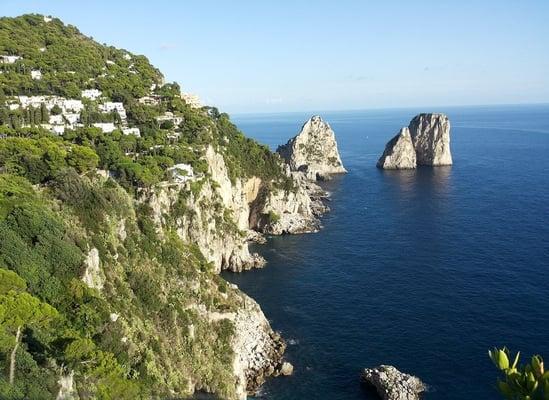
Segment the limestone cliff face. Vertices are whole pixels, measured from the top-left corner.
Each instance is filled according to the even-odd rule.
[[[242,400],[255,392],[268,376],[281,374],[283,369],[283,355],[286,345],[280,335],[274,332],[259,305],[236,286],[197,271],[189,275],[179,275],[163,270],[165,275],[158,299],[179,299],[178,317],[159,326],[156,320],[144,318],[125,308],[118,308],[118,303],[113,302],[110,311],[109,329],[116,329],[119,339],[132,353],[147,352],[148,348],[142,336],[144,330],[151,336],[162,336],[161,332],[169,326],[170,334],[162,339],[162,351],[168,351],[170,345],[194,349],[193,359],[199,365],[203,363],[215,364],[214,358],[224,354],[204,354],[207,350],[199,347],[219,341],[219,326],[228,322],[230,326],[230,359],[224,371],[229,388],[225,398]],[[227,265],[243,267],[245,262],[254,262],[254,256],[249,253],[245,236],[236,225],[248,229],[249,206],[260,193],[260,181],[255,177],[231,186],[227,182],[210,179],[174,183],[165,182],[152,190],[144,190],[139,193],[138,206],[148,207],[160,241],[169,240],[170,232],[176,231],[184,242],[197,245],[201,251],[218,269]],[[95,288],[108,298],[114,289],[112,282],[120,280],[128,267],[123,262],[124,256],[106,254],[102,258],[96,248],[92,248],[84,261],[86,267],[82,279],[89,286]],[[215,393],[208,379],[188,366],[189,370],[181,371],[177,354],[171,354],[170,357],[161,357],[163,364],[154,367],[177,372],[177,379],[186,378],[185,382],[178,382],[178,394],[191,394],[198,390]],[[119,218],[109,217],[109,223],[104,226],[104,237],[109,238],[111,249],[124,249],[126,237],[136,233],[136,217],[132,205],[128,203],[127,215]],[[210,160],[210,174],[222,179],[225,171],[220,155],[211,149],[207,156]],[[71,400],[72,375],[63,375],[60,379],[59,399]],[[142,259],[146,270],[154,265],[150,260]],[[166,387],[172,385],[166,372]],[[123,191],[124,200],[130,198]],[[230,218],[234,210],[234,220]],[[181,385],[186,385],[182,392]]]
[[[203,304],[194,305],[190,308],[203,318],[213,324],[228,320],[234,326],[234,334],[231,344],[234,357],[232,362],[233,374],[235,378],[235,393],[237,399],[246,399],[248,395],[254,394],[267,377],[279,375],[283,365],[283,356],[286,346],[285,342],[278,333],[274,332],[257,302],[239,290],[236,285],[231,284],[229,290],[240,298],[239,310],[226,312],[210,311]]]
[[[408,128],[402,128],[398,135],[391,139],[387,144],[384,151],[377,164],[378,168],[389,169],[414,169],[417,165],[434,166],[439,166],[452,165],[452,158],[450,148],[450,123],[448,117],[443,114],[419,114],[412,119]]]
[[[416,152],[418,165],[439,166],[452,165],[452,158],[450,148],[450,123],[448,117],[443,114],[420,114],[413,118],[409,125],[409,128]]]
[[[412,169],[416,168],[416,153],[408,127],[403,127],[397,135],[390,140],[387,144],[384,152],[377,164],[377,168],[390,169]]]
[[[268,321],[257,303],[249,297],[243,294],[243,307],[236,313],[229,316],[235,327],[235,336],[233,342],[233,348],[235,356],[233,364],[235,374],[237,378],[237,394],[239,398],[245,399],[247,394],[254,394],[268,376],[279,374],[282,368],[282,356],[286,347],[285,343],[278,333],[273,332]]]
[[[312,116],[303,126],[300,133],[285,144],[279,147],[277,151],[288,164],[292,171],[300,171],[305,173],[308,179],[313,180],[320,180],[328,178],[333,174],[338,174],[347,172],[343,165],[338,151],[334,133],[328,123],[324,122],[320,116]]]
[[[250,254],[247,238],[254,236],[253,231],[270,234],[315,232],[319,227],[318,216],[326,210],[321,201],[322,190],[312,183],[305,184],[299,173],[294,179],[295,187],[291,190],[276,189],[259,178],[238,179],[233,183],[230,179],[223,157],[210,146],[205,153],[209,177],[198,178],[181,183],[165,182],[152,191],[144,192],[142,198],[151,208],[159,231],[171,221],[174,221],[177,232],[183,240],[196,244],[207,259],[214,264],[218,272],[225,269],[237,272],[264,265],[264,259],[257,254]]]

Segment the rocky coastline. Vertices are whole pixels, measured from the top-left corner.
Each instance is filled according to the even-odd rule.
[[[208,176],[202,180],[200,190],[193,192],[192,185],[197,185],[195,181],[162,183],[152,190],[141,192],[140,200],[151,208],[157,231],[161,235],[174,221],[177,235],[185,241],[195,243],[218,273],[224,270],[239,272],[265,266],[265,259],[256,253],[250,253],[249,242],[266,243],[265,235],[299,234],[317,232],[320,228],[319,217],[330,210],[325,203],[328,194],[315,182],[329,178],[333,174],[345,173],[337,148],[333,131],[319,116],[314,116],[304,124],[302,131],[288,143],[302,144],[286,149],[287,158],[281,157],[285,174],[293,183],[293,187],[286,190],[273,187],[271,183],[256,177],[231,181],[228,169],[222,154],[211,145],[205,151],[204,159],[208,166]],[[235,325],[233,345],[234,358],[233,367],[236,378],[237,398],[242,399],[256,392],[269,376],[287,375],[292,373],[294,367],[283,359],[286,343],[279,333],[274,332],[258,304],[248,296],[241,294],[242,306],[237,313],[221,313],[209,314],[204,310],[200,311],[211,320],[228,319]],[[319,154],[329,154],[329,158],[308,158],[302,154],[302,148],[323,149]],[[192,192],[181,205],[181,192]],[[174,216],[180,207],[193,211]],[[220,210],[226,210],[227,220],[219,220]]]

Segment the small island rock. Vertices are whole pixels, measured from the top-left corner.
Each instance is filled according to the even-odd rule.
[[[412,169],[416,168],[416,153],[409,129],[407,127],[403,127],[398,134],[389,141],[386,146],[383,154],[380,158],[377,164],[377,168],[390,169]]]
[[[377,164],[378,168],[389,169],[414,169],[417,165],[432,166],[445,166],[452,165],[452,157],[450,149],[450,123],[448,118],[445,114],[435,113],[423,113],[414,117],[407,128],[402,128],[399,134],[393,138],[388,142],[382,155]]]
[[[289,376],[293,374],[293,372],[294,368],[292,364],[288,362],[283,362],[280,371],[280,375],[287,376]]]
[[[435,113],[429,114],[423,113],[414,117],[409,124],[409,128],[416,151],[417,161],[417,165],[436,166],[441,166],[452,165],[452,158],[450,148],[450,123],[448,118],[445,114]]]
[[[380,397],[384,400],[418,400],[420,394],[426,390],[426,386],[419,378],[401,372],[393,366],[387,365],[381,365],[374,368],[365,368],[362,374],[362,379],[367,383],[375,387]]]
[[[320,116],[312,116],[303,126],[300,133],[285,144],[278,147],[277,151],[290,167],[291,171],[300,171],[304,173],[309,180],[320,180],[329,179],[330,175],[345,173],[347,172],[343,165],[338,151],[334,133],[328,123],[324,122]]]

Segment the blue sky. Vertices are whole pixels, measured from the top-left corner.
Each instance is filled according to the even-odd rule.
[[[54,15],[99,41],[146,55],[165,75],[168,81],[178,81],[185,91],[196,93],[207,103],[229,112],[307,111],[428,106],[549,102],[549,1],[508,0],[490,1],[359,1],[237,1],[128,1],[0,0],[0,15],[13,16],[31,12]]]

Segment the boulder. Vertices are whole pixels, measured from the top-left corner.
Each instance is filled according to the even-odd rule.
[[[364,382],[374,387],[379,395],[384,400],[418,400],[421,393],[426,390],[426,386],[419,378],[401,372],[393,366],[387,365],[381,365],[374,368],[365,368],[362,374],[362,378]]]
[[[324,122],[320,116],[313,116],[304,124],[299,134],[290,140],[284,145],[278,147],[277,151],[290,167],[291,171],[298,171],[302,172],[311,180],[322,180],[329,179],[331,175],[345,173],[347,172],[342,163],[338,150],[335,135],[328,123]]]
[[[294,368],[292,364],[288,362],[283,362],[280,369],[280,375],[287,376],[289,376],[293,374],[293,372]]]
[[[414,116],[409,125],[409,129],[416,152],[417,161],[417,165],[438,166],[452,165],[452,158],[450,148],[450,123],[448,118],[445,114],[435,113],[428,114],[424,113]]]
[[[389,141],[386,146],[383,154],[378,161],[377,166],[378,168],[387,169],[412,169],[416,168],[416,153],[410,132],[407,127],[403,127],[398,134]]]

